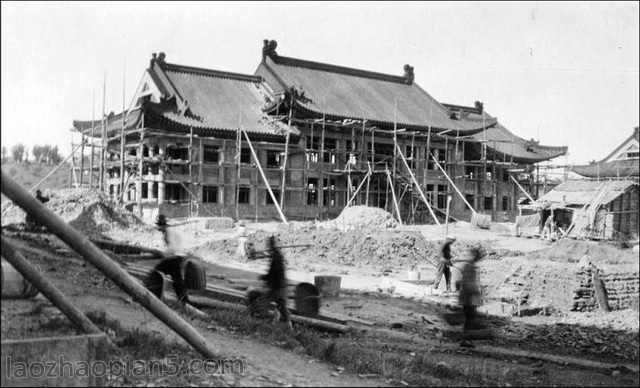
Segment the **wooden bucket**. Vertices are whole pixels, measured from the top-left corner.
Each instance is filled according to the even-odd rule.
[[[204,290],[207,284],[206,277],[206,272],[202,264],[199,260],[195,259],[188,259],[184,267],[184,274],[185,286],[189,289],[200,290]]]
[[[8,262],[2,260],[1,267],[1,295],[2,299],[25,299],[34,297],[39,294],[39,290],[35,287],[26,279]],[[40,271],[40,267],[36,266],[36,270]]]
[[[340,292],[341,282],[341,276],[314,276],[314,282],[320,293],[324,297],[338,297]]]
[[[319,313],[320,303],[320,292],[317,287],[310,283],[301,283],[296,286],[294,293],[295,297],[295,306],[298,314],[305,315],[316,315]]]
[[[145,287],[159,299],[162,300],[166,291],[167,283],[165,276],[162,272],[158,271],[153,271],[144,281],[143,283]]]

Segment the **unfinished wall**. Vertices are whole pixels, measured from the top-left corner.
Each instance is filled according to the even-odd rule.
[[[598,304],[596,300],[594,287],[592,279],[595,271],[599,271],[600,278],[603,280],[608,297],[608,303],[611,310],[618,310],[627,308],[637,305],[640,289],[639,272],[637,266],[635,268],[627,266],[615,269],[603,267],[602,269],[591,265],[581,267],[577,274],[580,280],[580,285],[575,291],[573,307],[572,310],[577,311],[592,311],[599,308]]]

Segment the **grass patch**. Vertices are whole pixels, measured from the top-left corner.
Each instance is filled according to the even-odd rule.
[[[132,329],[125,328],[115,319],[108,318],[104,311],[89,311],[86,315],[100,330],[110,335],[115,345],[132,357],[148,359],[153,358],[163,358],[170,354],[176,354],[180,353],[187,354],[193,351],[188,346],[172,341],[168,341],[162,334],[146,331],[137,327]]]

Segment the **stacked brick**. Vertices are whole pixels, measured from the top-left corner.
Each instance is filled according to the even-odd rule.
[[[206,219],[205,225],[205,229],[230,229],[234,227],[234,219],[227,217],[216,217],[214,218],[210,218]]]
[[[596,298],[595,289],[593,281],[596,270],[600,278],[604,283],[607,295],[608,303],[611,310],[619,310],[631,307],[638,304],[638,297],[640,289],[639,272],[637,268],[633,269],[627,268],[618,268],[614,271],[596,267],[590,263],[586,265],[582,265],[576,274],[580,280],[580,284],[574,293],[573,311],[592,311],[598,309],[599,305]]]

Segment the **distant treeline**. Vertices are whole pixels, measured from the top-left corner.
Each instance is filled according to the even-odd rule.
[[[10,151],[12,160],[16,163],[27,163],[31,161],[39,163],[57,165],[62,161],[62,157],[60,155],[58,146],[44,145],[43,146],[37,145],[33,146],[30,159],[29,150],[23,143],[19,143],[13,146],[12,146]],[[2,146],[1,153],[2,163],[9,162],[9,151],[6,146]]]

